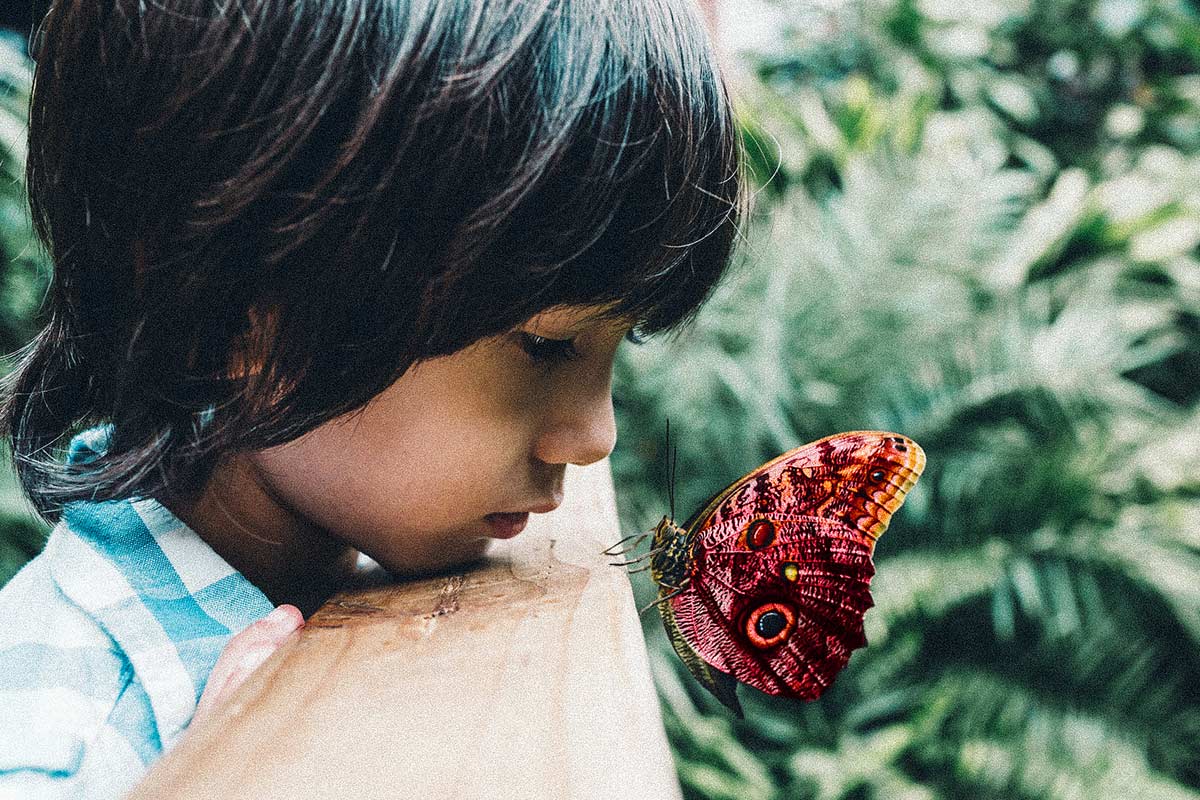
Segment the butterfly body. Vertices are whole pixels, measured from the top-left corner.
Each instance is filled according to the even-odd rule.
[[[835,435],[789,451],[749,473],[717,494],[681,528],[666,516],[655,529],[650,568],[659,588],[659,605],[666,631],[677,653],[695,677],[719,699],[741,714],[734,687],[739,680],[770,694],[813,700],[821,695],[848,661],[852,650],[866,645],[862,618],[873,603],[868,587],[875,570],[871,558],[876,540],[924,468],[924,453],[911,439],[887,432],[858,431]]]

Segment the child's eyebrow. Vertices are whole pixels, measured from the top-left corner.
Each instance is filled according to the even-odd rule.
[[[623,334],[628,338],[639,321],[634,318],[625,316],[616,318],[604,316],[603,310],[597,311],[593,310],[589,313],[576,310],[572,312],[558,312],[563,314],[557,317],[554,313],[535,315],[531,320],[541,319],[548,327],[555,327],[562,331],[562,335],[573,336],[581,335],[595,328],[603,328],[610,331],[615,331],[621,329],[629,329]],[[635,343],[640,343],[640,339]]]

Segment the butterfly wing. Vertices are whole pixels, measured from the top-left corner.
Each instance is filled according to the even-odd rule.
[[[873,605],[868,586],[875,571],[871,560],[875,542],[924,468],[924,452],[908,438],[885,432],[859,431],[828,437],[784,454],[747,475],[714,497],[686,526],[689,557],[686,585],[664,607],[664,622],[682,656],[681,644],[708,667],[772,694],[809,699],[818,698],[848,661],[851,651],[866,644],[862,626],[865,610]],[[690,670],[728,706],[732,688],[689,663]]]
[[[730,674],[718,670],[706,662],[686,638],[675,618],[671,604],[663,604],[659,609],[670,641],[678,656],[697,681],[734,712],[739,719],[744,715],[736,694],[736,681]]]
[[[772,515],[755,517],[756,531],[771,526],[773,541],[758,551],[736,541],[745,537],[733,520],[710,532],[727,540],[697,555],[697,573],[687,591],[670,600],[675,624],[699,657],[715,669],[770,694],[812,699],[819,697],[849,660],[851,650],[866,644],[862,616],[873,603],[868,587],[874,571],[868,545],[842,524],[817,517],[785,517]]]
[[[771,511],[794,516],[819,516],[844,522],[872,543],[884,532],[892,515],[902,504],[907,493],[917,481],[925,465],[925,457],[921,448],[909,438],[888,432],[876,431],[856,431],[833,435],[788,451],[737,480],[716,496],[684,526],[694,536],[731,518],[741,519]]]

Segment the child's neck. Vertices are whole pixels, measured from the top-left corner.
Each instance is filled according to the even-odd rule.
[[[235,569],[261,590],[274,605],[289,604],[297,606],[306,618],[316,611],[336,590],[354,576],[358,553],[353,547],[337,540],[284,503],[266,487],[251,465],[242,458],[220,463],[202,494],[191,502],[167,499],[162,502]]]

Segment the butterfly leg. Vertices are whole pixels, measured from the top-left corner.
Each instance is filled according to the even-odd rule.
[[[643,613],[647,610],[664,602],[671,599],[684,591],[688,588],[686,583],[681,587],[667,586],[673,591],[653,601],[642,608],[638,610],[639,615]]]
[[[652,549],[634,559],[622,562],[608,562],[613,566],[622,566],[626,567],[634,565],[644,561],[649,558],[652,558],[663,550],[664,548],[661,546]],[[638,572],[643,571],[640,569],[632,572]]]
[[[602,554],[611,556],[627,554],[638,548],[644,540],[653,534],[653,530],[649,532],[630,534],[608,548],[602,551]],[[627,547],[620,549],[622,545],[631,540],[635,540]]]

